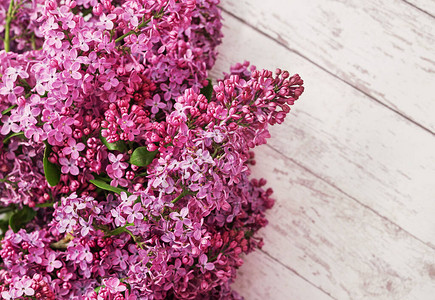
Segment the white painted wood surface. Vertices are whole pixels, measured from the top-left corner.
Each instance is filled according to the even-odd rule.
[[[435,87],[433,77],[435,73],[435,60],[434,56],[435,40],[434,18],[414,8],[403,1],[367,0],[337,1],[312,0],[303,2],[296,0],[272,0],[268,1],[250,0],[223,0],[222,6],[229,12],[235,15],[274,38],[284,45],[315,63],[340,79],[369,95],[375,99],[430,130],[435,132],[435,121],[432,114],[435,109]]]
[[[272,140],[257,151],[257,164],[252,172],[255,177],[265,177],[275,192],[276,206],[267,214],[271,224],[259,233],[265,240],[264,250],[248,256],[233,287],[248,299],[406,299],[435,300],[435,138],[435,36],[434,1],[419,0],[407,1],[359,1],[223,0],[225,37],[212,77],[216,78],[232,64],[247,59],[261,68],[281,67],[300,74],[305,81],[306,92],[296,104],[285,123],[272,129]]]

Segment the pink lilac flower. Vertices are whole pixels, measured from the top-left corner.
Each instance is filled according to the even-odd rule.
[[[79,152],[84,150],[85,149],[85,145],[82,143],[77,143],[75,139],[73,138],[69,138],[68,141],[68,146],[64,148],[62,150],[65,155],[69,155],[74,159],[78,159],[79,155]]]
[[[15,86],[15,85],[14,81],[10,80],[6,80],[8,81],[4,81],[3,85],[0,85],[0,95],[6,95],[8,96],[8,100],[10,103],[14,103],[17,99],[17,95],[19,95],[23,93],[24,89],[22,86]]]
[[[61,268],[62,267],[62,263],[58,260],[56,260],[56,256],[57,257],[55,252],[50,252],[47,257],[48,258],[43,261],[43,265],[44,265],[48,266],[46,268],[47,272],[51,272],[55,269]]]
[[[26,296],[48,299],[240,299],[230,286],[244,255],[263,244],[254,234],[267,223],[263,212],[272,206],[271,190],[263,188],[265,181],[249,179],[249,165],[255,163],[251,148],[264,143],[269,136],[269,126],[282,123],[303,90],[301,78],[279,70],[274,73],[264,70],[258,71],[247,63],[237,65],[215,85],[210,100],[199,93],[216,58],[216,47],[221,39],[221,23],[217,0],[143,1],[51,1],[35,0],[33,4],[18,7],[11,23],[11,31],[17,37],[10,41],[10,52],[0,51],[0,111],[9,110],[2,116],[0,133],[4,136],[23,131],[24,135],[12,137],[0,147],[0,204],[37,213],[19,231],[8,230],[0,246],[0,289],[2,297],[9,299]],[[59,184],[50,187],[45,179],[44,157],[51,161],[51,170],[60,169]],[[147,157],[148,165],[136,166],[129,162],[138,146]],[[5,15],[8,5],[0,6],[0,15]],[[44,143],[51,145],[48,155]]]
[[[24,295],[27,296],[32,296],[36,293],[35,292],[31,287],[33,285],[33,281],[32,279],[23,277],[21,280],[21,281],[16,282],[14,287],[16,290],[15,297],[20,297]]]
[[[160,102],[160,97],[157,93],[156,95],[154,95],[153,99],[147,99],[145,102],[146,105],[151,106],[151,112],[154,114],[158,113],[159,110],[165,108],[166,106],[164,103]]]
[[[71,175],[75,175],[75,176],[79,174],[79,169],[77,165],[77,161],[74,159],[73,158],[69,159],[62,157],[63,158],[59,158],[59,163],[60,163],[62,167],[61,168],[62,173],[66,174],[70,173]]]
[[[113,293],[126,291],[125,290],[127,289],[125,285],[122,283],[121,283],[119,279],[114,277],[112,277],[104,281],[106,287]]]
[[[207,271],[206,270],[210,271],[214,269],[215,267],[213,263],[207,262],[208,259],[206,255],[205,254],[201,254],[198,261],[199,261],[199,264],[198,264],[200,268],[203,273]]]

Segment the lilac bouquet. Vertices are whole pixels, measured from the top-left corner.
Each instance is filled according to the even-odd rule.
[[[250,179],[249,165],[255,163],[252,148],[265,143],[270,136],[268,126],[283,122],[293,103],[303,92],[303,82],[298,75],[290,76],[287,71],[260,71],[246,63],[236,65],[213,86],[206,73],[214,64],[222,34],[219,0],[0,0],[0,33],[3,41],[0,53],[0,204],[1,247],[0,252],[0,299],[241,299],[230,287],[244,255],[263,244],[254,234],[268,223],[263,212],[273,205],[270,189],[264,189],[265,180]]]

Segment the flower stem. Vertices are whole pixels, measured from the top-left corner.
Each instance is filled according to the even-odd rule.
[[[126,37],[132,34],[136,33],[136,31],[134,30],[132,30],[128,32],[119,37],[115,40],[115,43],[117,43],[121,41]],[[145,21],[144,21],[140,24],[138,25],[137,30],[138,30],[146,26],[150,21],[151,20],[147,20]]]
[[[149,19],[141,22],[138,26],[136,30],[132,30],[115,39],[115,43],[121,42],[124,38],[132,34],[138,33],[137,32],[137,31],[146,26],[151,20]],[[165,9],[164,11],[163,7],[158,13],[154,15],[154,18],[157,19],[161,18],[164,14]]]
[[[170,202],[175,204],[178,200],[179,200],[185,196],[189,194],[190,194],[192,193],[188,190],[184,190],[182,193],[173,200]]]
[[[9,52],[10,50],[10,25],[13,18],[13,12],[14,4],[14,0],[11,0],[10,3],[6,17],[5,31],[4,44],[4,48],[5,52]]]

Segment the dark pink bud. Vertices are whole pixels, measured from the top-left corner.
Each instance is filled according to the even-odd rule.
[[[58,64],[57,60],[53,59],[51,59],[50,62],[50,66],[54,68],[58,68],[59,65]]]
[[[79,139],[81,139],[83,135],[83,132],[79,129],[75,129],[73,133],[73,137],[78,140]]]
[[[127,180],[128,179],[129,180],[133,180],[135,176],[134,172],[132,171],[127,171],[125,176]]]
[[[90,122],[95,118],[91,115],[86,115],[85,117],[85,121],[89,123]]]
[[[58,160],[57,155],[53,152],[51,153],[50,154],[48,158],[49,162],[54,163],[52,164],[56,164]]]
[[[147,150],[152,152],[153,151],[157,150],[159,148],[154,144],[151,143],[147,145]]]
[[[78,181],[77,180],[73,180],[70,184],[70,188],[72,192],[77,191],[77,189],[78,189],[80,185]]]
[[[70,190],[68,186],[67,187],[66,185],[62,187],[60,191],[61,193],[65,194],[69,193],[69,189]]]
[[[100,125],[98,121],[96,120],[92,120],[91,123],[91,128],[94,130],[98,129]]]
[[[185,255],[182,259],[182,263],[186,265],[187,263],[188,265],[189,260],[190,259],[186,256]]]
[[[103,10],[103,8],[101,4],[99,3],[97,3],[93,8],[93,10],[92,11],[95,16],[100,16],[102,14]]]
[[[98,144],[97,141],[98,140],[94,137],[90,138],[87,141],[87,143],[88,147],[92,148],[96,148]]]
[[[233,122],[229,124],[228,127],[230,130],[236,130],[238,127],[239,126],[235,123]]]

